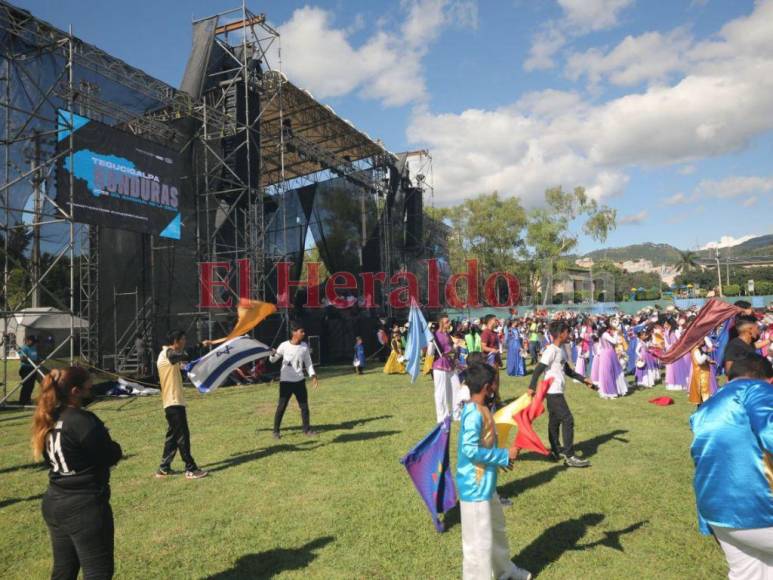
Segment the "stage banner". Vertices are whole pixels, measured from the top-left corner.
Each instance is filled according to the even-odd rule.
[[[73,177],[73,215],[74,221],[152,234],[164,238],[181,239],[181,180],[183,173],[183,164],[179,154],[163,146],[101,123],[64,110],[58,110],[57,154],[62,156],[57,159],[57,202],[64,210],[68,210],[70,173]],[[71,130],[73,138],[72,156],[68,152]]]

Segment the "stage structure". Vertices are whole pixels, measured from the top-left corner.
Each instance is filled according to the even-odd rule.
[[[179,90],[8,3],[0,0],[0,87],[2,94],[2,172],[0,230],[3,247],[3,404],[17,387],[18,378],[9,371],[8,359],[16,349],[15,336],[20,313],[52,308],[71,321],[67,335],[43,336],[41,370],[49,357],[73,361],[80,357],[96,367],[130,372],[137,369],[136,336],[155,351],[169,328],[184,328],[198,340],[223,333],[232,321],[233,309],[202,309],[199,293],[198,262],[225,262],[223,280],[235,295],[245,283],[255,298],[274,298],[274,265],[282,259],[302,262],[306,239],[300,240],[297,190],[331,183],[316,193],[323,209],[331,186],[360,205],[359,266],[391,272],[408,267],[407,255],[417,256],[415,215],[412,238],[406,240],[406,198],[413,194],[413,212],[420,203],[412,189],[422,196],[425,186],[411,181],[406,155],[396,156],[281,74],[279,36],[262,14],[253,14],[245,6],[193,22],[193,49]],[[289,314],[285,312],[263,328],[262,338],[271,342],[282,337]],[[248,260],[249,279],[240,281],[236,264]]]

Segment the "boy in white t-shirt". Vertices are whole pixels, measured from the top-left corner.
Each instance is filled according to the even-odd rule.
[[[273,435],[274,439],[280,439],[280,428],[283,416],[291,397],[295,396],[300,408],[304,435],[313,436],[317,434],[310,426],[310,413],[308,403],[308,394],[305,383],[304,368],[311,379],[313,388],[318,386],[317,377],[312,362],[308,346],[303,340],[305,336],[305,330],[299,323],[290,322],[291,339],[282,343],[272,352],[269,360],[273,363],[282,358],[282,364],[280,374],[280,393],[274,423]]]
[[[549,437],[551,448],[551,457],[556,461],[563,459],[565,464],[570,467],[590,467],[590,462],[575,456],[573,447],[574,427],[574,419],[564,396],[564,389],[567,376],[583,383],[593,389],[593,382],[576,372],[566,361],[563,345],[569,338],[569,328],[565,321],[557,320],[550,323],[549,332],[552,342],[543,351],[539,362],[533,371],[531,383],[529,389],[533,394],[541,374],[545,371],[545,379],[553,379],[546,396],[547,408],[549,415]],[[564,446],[560,444],[559,431],[563,432]]]

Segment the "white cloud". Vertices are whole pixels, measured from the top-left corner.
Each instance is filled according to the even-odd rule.
[[[743,207],[752,207],[756,204],[758,200],[758,196],[751,196],[743,201],[742,204]]]
[[[562,8],[568,23],[581,29],[598,30],[612,27],[618,23],[619,12],[633,4],[633,0],[557,0]]]
[[[643,210],[637,213],[626,215],[619,219],[617,223],[620,225],[638,225],[644,222],[648,218],[649,214],[647,210]]]
[[[752,196],[769,193],[773,190],[773,177],[745,176],[732,176],[719,180],[702,180],[696,188],[696,193],[703,196],[717,198],[734,198],[742,196]]]
[[[701,250],[710,249],[718,249],[736,246],[756,237],[759,237],[759,234],[752,234],[736,238],[732,236],[722,236],[719,241],[710,242],[700,248]]]
[[[475,194],[494,190],[521,197],[526,205],[540,203],[545,187],[584,185],[599,199],[623,192],[630,167],[693,164],[696,160],[742,150],[753,138],[773,129],[773,0],[758,3],[751,14],[726,24],[711,42],[697,42],[685,50],[691,54],[690,67],[674,84],[661,84],[599,103],[581,98],[577,93],[551,90],[529,93],[511,104],[491,110],[470,109],[457,113],[434,113],[426,109],[416,110],[407,132],[409,141],[431,148],[434,162],[436,202],[445,206]],[[750,188],[747,181],[742,193],[756,195],[770,191],[770,186]],[[707,181],[702,187],[711,191]]]
[[[688,175],[693,174],[696,170],[696,166],[693,164],[687,164],[679,168],[679,173],[683,175]]]
[[[336,97],[355,92],[366,98],[378,100],[387,106],[400,106],[426,100],[426,88],[422,66],[422,61],[430,46],[445,29],[451,26],[477,28],[477,4],[470,0],[412,0],[401,3],[404,19],[398,30],[377,29],[361,46],[353,45],[349,36],[364,25],[362,18],[358,16],[349,28],[338,28],[334,25],[332,13],[321,8],[308,6],[295,10],[290,19],[279,27],[282,43],[283,70],[291,81],[309,90],[318,98]]]
[[[528,71],[553,68],[555,64],[554,56],[573,38],[590,32],[613,27],[618,23],[618,16],[621,11],[632,4],[634,0],[557,0],[562,10],[562,17],[557,20],[551,20],[544,24],[538,32],[534,35],[528,56],[524,63],[524,69]]]
[[[648,32],[639,36],[628,36],[613,49],[606,54],[595,47],[582,53],[573,53],[567,58],[566,75],[574,81],[584,77],[593,85],[606,78],[615,85],[624,86],[634,86],[644,82],[662,81],[667,79],[670,74],[684,69],[684,54],[692,44],[692,39],[685,29],[679,28],[669,33]]]
[[[688,196],[681,192],[677,193],[664,199],[662,203],[665,205],[670,206],[681,205],[695,201],[696,197],[695,195]]]

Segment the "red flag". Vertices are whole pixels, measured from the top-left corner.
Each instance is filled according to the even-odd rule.
[[[651,349],[650,352],[665,364],[673,363],[692,350],[695,346],[699,345],[710,332],[720,324],[741,312],[741,308],[717,299],[710,299],[701,309],[696,317],[687,327],[678,341],[665,353],[659,350]]]
[[[674,404],[674,400],[670,397],[665,397],[659,397],[648,400],[650,401],[648,402],[659,406],[668,406]]]
[[[548,389],[553,380],[552,377],[541,382],[538,387],[532,403],[527,407],[521,411],[515,414],[513,418],[518,426],[518,432],[515,441],[515,446],[522,449],[531,450],[546,456],[550,454],[534,430],[532,424],[544,411],[544,399]]]

